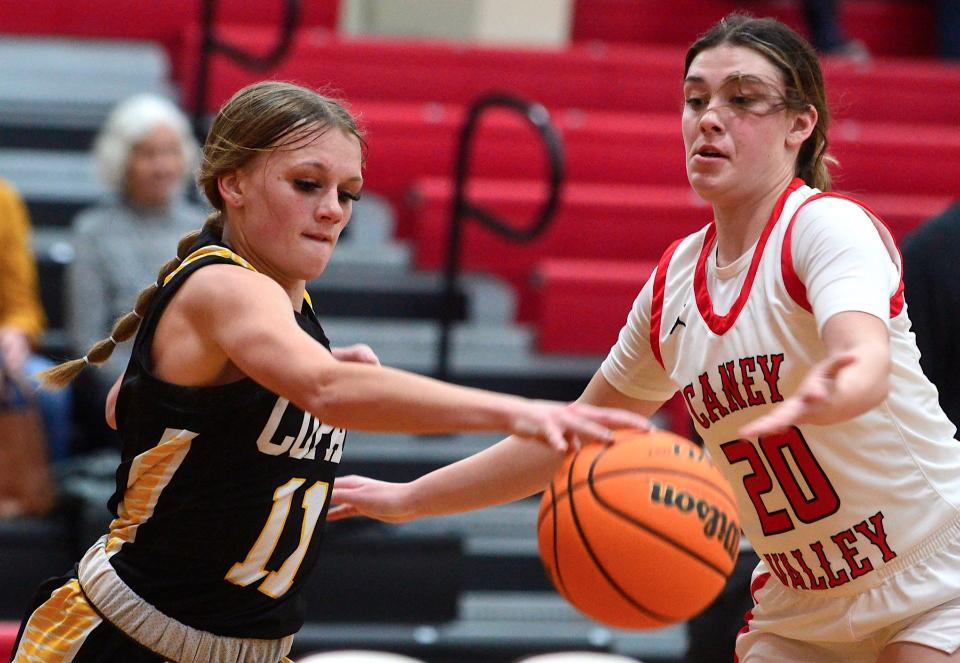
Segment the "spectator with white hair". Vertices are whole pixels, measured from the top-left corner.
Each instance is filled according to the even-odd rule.
[[[173,102],[158,96],[143,93],[123,101],[111,112],[94,143],[93,152],[98,172],[110,193],[108,198],[80,213],[73,223],[73,237],[76,253],[68,273],[68,328],[72,345],[81,352],[108,333],[115,319],[123,315],[142,283],[151,281],[180,236],[202,225],[207,211],[187,200],[185,193],[198,165],[198,148],[186,116]],[[128,358],[125,352],[118,352],[105,370],[98,372],[98,390],[104,393],[125,368]]]

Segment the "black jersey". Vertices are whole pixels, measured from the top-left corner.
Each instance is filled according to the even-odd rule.
[[[163,382],[152,374],[151,348],[158,321],[175,292],[193,272],[211,264],[233,264],[252,269],[248,263],[209,236],[198,241],[198,247],[154,296],[139,330],[117,400],[117,425],[123,444],[122,461],[117,473],[117,491],[109,503],[114,515],[106,548],[116,572],[134,591],[165,614],[195,628],[226,636],[278,639],[296,632],[302,626],[305,602],[300,590],[317,559],[330,493],[344,444],[345,431],[325,424],[248,378],[216,387],[185,387]],[[296,317],[300,327],[328,349],[329,342],[307,301]]]

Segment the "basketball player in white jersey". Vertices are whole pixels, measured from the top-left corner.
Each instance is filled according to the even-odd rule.
[[[840,196],[824,194],[830,183],[825,165],[828,115],[821,72],[814,52],[800,37],[776,21],[732,14],[692,45],[685,61],[682,124],[688,176],[693,190],[713,206],[713,222],[671,246],[639,295],[616,344],[582,396],[582,402],[629,408],[648,417],[679,390],[706,446],[735,489],[745,533],[761,557],[752,586],[755,605],[736,644],[739,663],[929,663],[960,660],[960,450],[953,439],[954,428],[938,406],[936,391],[922,374],[902,292],[900,256],[886,228],[865,206]],[[335,489],[336,518],[361,513],[393,522],[510,501],[543,489],[558,462],[537,450],[524,450],[510,437],[484,452],[405,485],[347,476]]]

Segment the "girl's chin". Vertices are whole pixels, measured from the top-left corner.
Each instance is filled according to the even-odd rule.
[[[699,173],[692,173],[687,176],[692,189],[700,197],[709,202],[726,188],[724,185],[723,179],[715,175]]]
[[[308,282],[321,276],[326,269],[329,263],[329,256],[322,259],[305,260],[294,264],[288,263],[285,267],[284,271],[288,278]]]

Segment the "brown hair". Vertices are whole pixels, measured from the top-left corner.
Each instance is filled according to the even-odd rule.
[[[363,133],[343,102],[298,85],[276,81],[264,81],[242,88],[227,101],[214,119],[203,148],[198,183],[214,210],[202,228],[222,238],[224,219],[224,202],[217,187],[219,177],[246,164],[259,153],[282,149],[293,149],[333,127],[357,137],[365,153]],[[89,364],[100,364],[108,359],[117,345],[129,339],[137,330],[155,294],[169,274],[173,272],[187,256],[202,231],[193,231],[183,236],[178,243],[176,256],[162,266],[156,281],[140,292],[133,310],[116,321],[109,337],[94,344],[83,357],[62,363],[38,374],[44,387],[59,388],[66,386]]]
[[[760,53],[782,73],[785,85],[785,95],[783,102],[786,108],[799,112],[811,106],[818,112],[818,120],[813,132],[800,148],[794,174],[810,186],[829,191],[831,178],[826,164],[836,162],[827,152],[829,115],[823,78],[817,55],[809,43],[783,23],[771,18],[758,18],[735,11],[721,20],[692,44],[685,55],[684,78],[694,58],[705,50],[726,44],[748,48]]]

